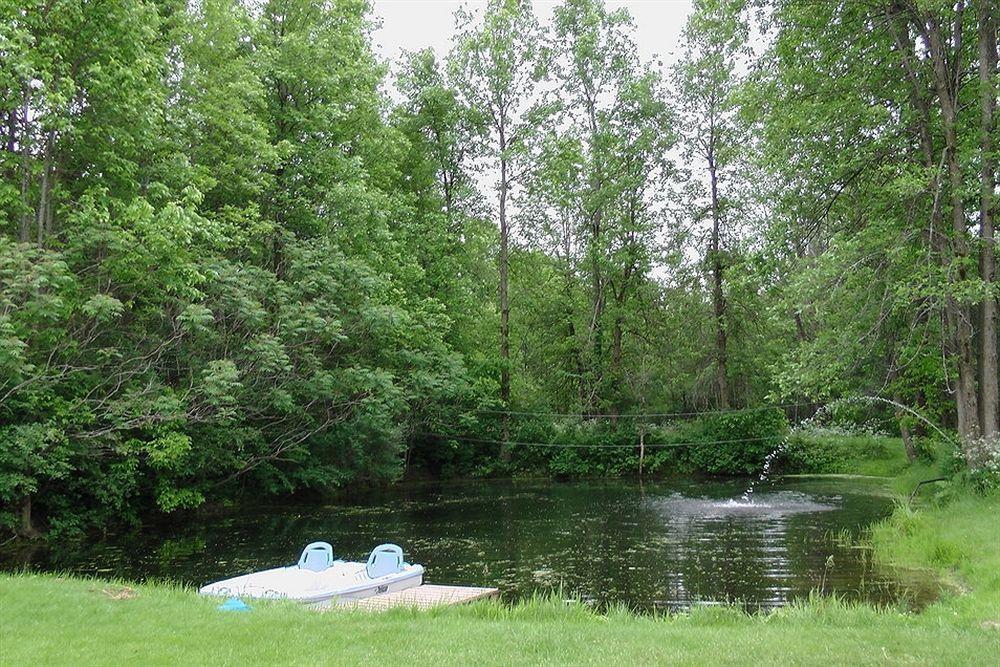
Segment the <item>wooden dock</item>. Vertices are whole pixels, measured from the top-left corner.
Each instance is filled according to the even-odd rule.
[[[336,606],[369,611],[383,611],[398,607],[406,607],[426,610],[437,606],[463,604],[477,600],[498,596],[499,589],[492,588],[423,584],[417,587],[395,592],[389,592],[358,600],[347,600],[339,601]]]

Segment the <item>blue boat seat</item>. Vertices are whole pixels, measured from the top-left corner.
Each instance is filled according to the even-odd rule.
[[[329,543],[323,542],[315,542],[306,546],[302,552],[298,564],[298,568],[318,572],[322,572],[332,565],[334,561],[333,548]]]
[[[366,570],[368,577],[372,579],[400,572],[406,565],[403,560],[403,551],[398,545],[392,544],[382,544],[373,549],[367,561]]]

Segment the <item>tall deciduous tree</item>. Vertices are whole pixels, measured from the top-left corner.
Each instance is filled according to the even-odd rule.
[[[638,326],[639,297],[648,282],[653,264],[659,257],[659,234],[663,224],[663,200],[672,172],[666,156],[674,141],[673,118],[667,106],[660,78],[641,62],[630,31],[634,25],[626,11],[609,11],[600,0],[570,0],[555,9],[553,23],[553,79],[561,140],[548,143],[557,150],[542,150],[538,158],[553,165],[546,173],[557,180],[548,187],[549,201],[571,223],[561,226],[566,257],[573,242],[579,246],[578,270],[587,275],[591,303],[586,319],[587,344],[579,347],[578,356],[586,349],[585,363],[580,363],[580,409],[586,412],[621,411],[627,404],[626,364],[638,362],[626,358],[627,338]]]
[[[260,205],[266,191],[273,186],[271,176],[276,156],[265,115],[267,95],[262,77],[263,69],[258,46],[261,38],[258,25],[247,10],[236,0],[206,0],[193,9],[182,29],[190,37],[181,41],[182,63],[176,103],[170,106],[171,120],[180,133],[179,139],[189,160],[195,168],[195,178],[205,196],[204,208],[220,219],[250,228],[259,224]]]
[[[452,78],[465,105],[479,112],[487,134],[482,143],[480,156],[494,173],[496,184],[496,210],[500,236],[498,258],[500,324],[499,329],[500,378],[500,402],[509,408],[511,393],[509,270],[511,246],[510,207],[511,190],[519,184],[528,168],[522,158],[525,140],[535,129],[528,113],[536,98],[541,60],[538,25],[529,1],[523,0],[490,0],[480,24],[468,13],[458,12],[459,32],[449,63]]]
[[[759,147],[775,186],[774,221],[790,218],[771,228],[797,255],[793,290],[798,290],[799,351],[809,354],[778,375],[786,380],[810,378],[831,392],[888,393],[952,416],[970,457],[995,412],[996,371],[989,371],[996,335],[988,321],[996,291],[991,269],[991,193],[982,197],[994,173],[989,149],[994,96],[988,88],[995,77],[989,29],[983,31],[972,5],[894,0],[881,5],[878,17],[856,4],[818,8],[794,1],[774,3],[774,43],[747,96],[769,109],[758,129],[764,138]],[[969,212],[973,193],[978,193],[979,216]]]
[[[685,28],[684,34],[685,56],[674,69],[674,78],[683,106],[685,154],[698,161],[698,168],[703,169],[708,187],[705,195],[698,176],[694,185],[696,212],[708,214],[709,230],[704,259],[709,269],[715,336],[714,358],[716,394],[719,407],[728,408],[730,404],[727,363],[728,313],[725,280],[727,263],[725,241],[732,221],[733,209],[724,189],[740,150],[739,131],[736,124],[737,103],[733,96],[741,84],[736,69],[739,52],[747,38],[747,27],[739,15],[745,3],[740,0],[699,0]],[[701,222],[699,214],[694,222]]]
[[[979,197],[980,277],[986,287],[981,306],[979,365],[981,425],[984,436],[994,440],[1000,439],[1000,367],[998,363],[998,299],[996,258],[997,172],[997,120],[998,32],[1000,28],[1000,5],[994,0],[980,0],[977,4],[979,76],[980,96],[980,180]]]

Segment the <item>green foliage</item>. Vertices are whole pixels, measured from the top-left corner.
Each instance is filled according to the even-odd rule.
[[[759,411],[722,413],[704,418],[700,424],[698,441],[704,441],[685,450],[686,459],[695,469],[714,474],[754,474],[760,471],[766,456],[781,443],[788,430],[788,423],[783,411],[776,409]]]
[[[478,434],[475,438],[459,435],[437,441],[438,459],[417,459],[416,464],[438,474],[519,475],[543,475],[564,478],[595,477],[633,477],[639,475],[640,441],[644,446],[643,471],[656,475],[683,473],[741,475],[758,473],[766,456],[782,442],[788,428],[787,420],[780,410],[725,413],[681,421],[653,424],[625,416],[615,421],[604,419],[582,420],[572,417],[564,417],[554,421],[543,417],[519,416],[510,424],[510,461],[503,463],[496,460],[501,439],[502,421],[499,415],[481,414],[469,428]]]
[[[990,109],[996,94],[980,86],[996,79],[995,45],[984,37],[996,32],[987,3],[980,4],[975,17],[955,5],[903,1],[886,8],[882,30],[871,23],[871,16],[859,2],[813,8],[802,2],[773,3],[767,27],[771,40],[758,69],[740,93],[741,115],[755,140],[754,168],[769,210],[765,236],[777,280],[774,304],[795,321],[795,338],[772,368],[783,395],[806,395],[822,401],[859,392],[890,397],[948,424],[978,423],[975,393],[997,384],[996,371],[985,368],[977,379],[976,355],[965,341],[982,337],[981,361],[989,360],[997,331],[988,318],[977,322],[979,309],[988,307],[991,255],[967,249],[991,245],[966,207],[967,193],[981,191],[979,221],[989,216],[993,150],[989,148],[990,120],[981,113],[981,102]],[[944,67],[976,69],[981,63],[983,75],[978,84],[972,77],[946,85],[938,80]],[[954,383],[966,385],[966,397],[956,403]],[[929,37],[937,45],[935,58],[925,57]],[[995,419],[996,404],[988,408],[984,426]]]
[[[821,429],[796,429],[790,435],[777,465],[783,472],[806,474],[814,473],[825,474],[867,474],[887,476],[894,475],[905,469],[908,464],[902,443],[899,439],[876,435],[831,433]]]
[[[969,479],[972,486],[979,492],[985,495],[1000,493],[1000,466],[994,458],[994,462],[982,468],[975,470],[969,472]]]
[[[477,288],[471,281],[437,297],[443,276],[475,265],[447,264],[453,241],[392,232],[440,225],[432,194],[419,206],[401,171],[409,166],[405,133],[383,120],[388,103],[378,89],[383,72],[371,52],[364,3],[272,2],[261,13],[229,0],[212,0],[187,9],[137,2],[29,7],[3,24],[21,41],[3,65],[4,122],[18,151],[3,154],[4,179],[24,176],[3,200],[0,249],[0,489],[4,524],[27,533],[36,526],[69,533],[154,511],[170,512],[243,493],[281,493],[397,478],[402,473],[406,435],[432,406],[442,419],[476,396],[462,357],[451,342],[463,340],[449,314]],[[423,267],[414,259],[420,242]],[[32,511],[16,516],[7,507]]]
[[[843,396],[886,395],[949,427],[956,413],[952,385],[959,364],[956,328],[994,294],[976,266],[971,213],[942,224],[973,192],[990,161],[974,123],[978,88],[960,79],[956,146],[947,149],[928,58],[905,59],[912,30],[955,19],[955,8],[934,5],[886,15],[886,30],[874,30],[862,4],[773,3],[759,67],[744,67],[754,2],[698,0],[684,34],[687,53],[668,80],[639,54],[631,16],[598,0],[565,0],[542,25],[526,0],[497,0],[459,13],[455,47],[442,62],[429,50],[408,54],[398,68],[379,61],[372,49],[373,16],[364,0],[206,0],[199,2],[8,2],[0,8],[0,494],[3,524],[30,534],[37,526],[67,533],[219,501],[395,480],[410,470],[436,474],[633,475],[643,440],[645,471],[752,475],[788,429],[781,412],[731,412],[669,424],[642,415]],[[796,433],[784,460],[789,470],[895,470],[899,451],[876,439],[825,441]],[[843,422],[877,419],[883,429],[927,442],[926,425],[903,410],[852,406],[835,410]],[[995,460],[967,439],[951,467],[985,492],[995,486]],[[967,72],[977,40],[970,11],[949,45],[954,72]],[[958,181],[945,183],[937,163],[958,153]],[[710,163],[721,195],[691,174]],[[398,104],[387,95],[387,70],[397,72]],[[714,242],[704,239],[709,217],[718,222]],[[526,412],[504,420],[486,409]]]
[[[945,469],[955,475],[959,484],[969,487],[976,492],[986,496],[995,495],[1000,491],[1000,442],[988,437],[983,437],[959,450],[951,446],[952,457]]]
[[[71,454],[65,435],[58,429],[47,424],[38,423],[0,427],[0,441],[3,445],[0,449],[0,498],[5,508],[15,508],[26,499],[37,493],[39,489],[49,483],[65,479],[74,471],[70,459]],[[0,511],[0,525],[12,529],[18,526],[13,511]]]

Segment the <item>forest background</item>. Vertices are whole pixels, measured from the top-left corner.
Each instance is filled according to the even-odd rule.
[[[935,437],[952,442],[956,468],[998,470],[996,210],[997,7],[995,1],[882,0],[818,3],[799,0],[698,0],[689,19],[677,63],[665,69],[640,57],[631,16],[595,0],[565,0],[542,25],[528,1],[500,0],[458,11],[452,48],[444,59],[427,49],[384,63],[372,51],[372,9],[363,1],[4,0],[0,16],[0,522],[15,533],[70,532],[242,498],[310,493],[413,476],[545,474],[559,476],[751,472],[801,422],[898,433],[912,459]]]

